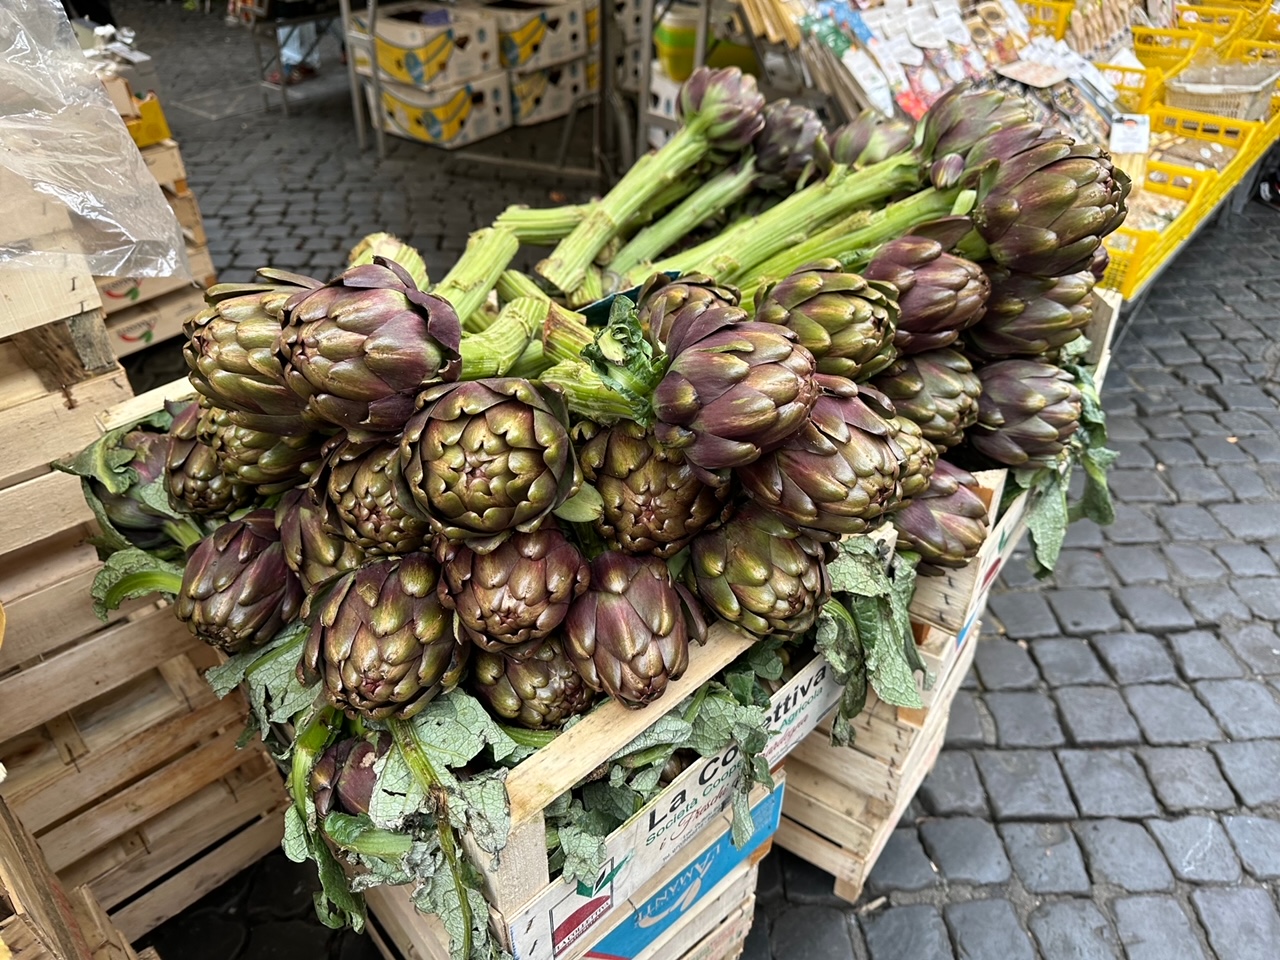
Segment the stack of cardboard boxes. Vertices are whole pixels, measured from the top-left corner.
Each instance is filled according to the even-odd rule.
[[[116,356],[124,356],[181,333],[183,320],[204,307],[203,289],[215,283],[215,273],[198,203],[187,185],[187,177],[179,146],[172,138],[158,96],[151,90],[144,99],[136,96],[128,80],[120,76],[107,76],[102,79],[117,109],[181,225],[186,242],[186,253],[194,283],[182,277],[156,278],[99,277],[95,280],[107,318],[106,324]]]
[[[382,105],[375,104],[369,87],[370,110],[392,134],[451,149],[469,144],[516,126],[532,125],[567,115],[581,96],[598,87],[598,70],[593,56],[598,46],[599,8],[592,0],[553,2],[520,0],[448,5],[414,1],[381,7],[373,46],[382,85]],[[366,45],[354,49],[357,72],[370,77],[373,68]],[[367,19],[360,13],[353,16],[353,28],[368,35]]]

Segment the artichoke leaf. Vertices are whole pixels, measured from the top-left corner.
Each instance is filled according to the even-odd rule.
[[[125,601],[157,593],[176,595],[181,588],[183,567],[156,557],[141,549],[129,547],[112,554],[95,577],[91,590],[94,613],[105,623],[108,612],[116,609]]]
[[[315,702],[318,683],[304,684],[297,677],[296,666],[310,628],[304,621],[296,621],[284,628],[267,645],[237,654],[206,672],[204,677],[219,700],[242,682],[246,687],[252,722],[249,729],[260,731],[266,739],[272,724],[290,721]]]
[[[1033,547],[1033,554],[1037,568],[1036,575],[1041,578],[1052,573],[1064,542],[1068,523],[1067,486],[1061,471],[1054,469],[1045,469],[1041,478],[1032,489],[1026,520]]]
[[[842,593],[865,597],[884,597],[890,593],[890,583],[876,541],[865,535],[846,537],[839,544],[839,554],[826,565],[833,593]]]
[[[576,493],[553,511],[556,517],[572,523],[589,523],[600,518],[603,514],[604,508],[603,498],[593,485],[584,482]]]

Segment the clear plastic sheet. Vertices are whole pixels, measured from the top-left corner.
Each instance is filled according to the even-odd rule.
[[[0,0],[0,264],[45,269],[63,269],[69,255],[85,257],[92,275],[112,277],[190,276],[181,228],[102,85],[83,54],[59,0]]]

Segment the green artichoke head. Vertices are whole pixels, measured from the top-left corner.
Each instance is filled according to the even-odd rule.
[[[238,425],[232,412],[211,407],[203,411],[198,427],[199,440],[212,447],[226,476],[238,483],[254,487],[261,496],[268,496],[287,491],[305,482],[318,468],[326,436],[315,431],[283,436]]]
[[[687,616],[693,616],[697,634],[701,629],[694,602],[673,581],[665,563],[660,558],[609,551],[591,561],[589,589],[571,605],[564,627],[565,650],[590,688],[606,692],[628,707],[640,707],[660,697],[671,680],[678,679],[687,667],[690,626]]]
[[[325,516],[326,509],[312,501],[309,491],[304,488],[288,492],[281,499],[275,511],[275,522],[281,538],[286,564],[299,578],[307,592],[347,571],[354,569],[364,563],[365,555],[361,549],[343,537],[332,532]]]
[[[762,639],[771,635],[798,636],[808,631],[831,593],[823,546],[760,504],[753,503],[741,508],[722,528],[702,534],[692,542],[689,569],[698,594],[711,613]]]
[[[743,466],[782,444],[803,425],[818,395],[813,354],[798,342],[795,332],[776,324],[749,322],[739,308],[716,306],[695,315],[683,313],[672,326],[667,348],[671,363],[652,395],[652,409],[656,420],[655,435],[660,443],[681,450],[685,458],[710,483],[722,482],[718,471]]]
[[[652,432],[626,420],[609,429],[586,423],[580,428],[588,439],[579,445],[579,458],[585,478],[602,495],[603,512],[594,525],[611,549],[666,558],[678,552],[698,533],[723,521],[732,508],[729,484],[715,486],[705,483],[678,450],[660,444]]]
[[[421,549],[429,534],[429,526],[416,507],[403,476],[398,442],[394,439],[353,440],[340,436],[334,438],[326,448],[322,467],[313,478],[310,487],[312,499],[322,507],[321,512],[332,533],[353,544],[368,557],[409,553]]]
[[[736,472],[744,490],[751,499],[815,540],[835,540],[846,535],[866,532],[882,514],[896,506],[901,497],[900,476],[903,454],[894,440],[893,405],[878,391],[837,376],[817,375],[822,391],[805,426],[781,447]]]
[[[972,168],[979,162],[967,157],[974,148],[1006,130],[1028,123],[1032,119],[1027,103],[1020,97],[994,89],[975,90],[969,84],[961,84],[952,88],[931,106],[915,129],[916,142],[923,158],[930,163],[954,153],[968,158],[968,167]]]
[[[203,411],[198,403],[192,402],[183,406],[179,404],[165,404],[174,417],[169,433],[165,470],[166,481],[171,505],[177,510],[204,516],[224,516],[252,503],[255,488],[224,472],[218,452],[200,437],[200,424]]]
[[[892,509],[898,509],[910,500],[926,492],[937,462],[939,453],[938,448],[923,436],[920,426],[914,421],[904,416],[897,416],[890,421],[895,431],[893,436],[904,457],[900,477],[902,499]]]
[[[285,562],[283,550],[270,510],[255,510],[239,520],[225,523],[194,547],[187,560],[175,608],[177,619],[187,622],[192,632],[209,644],[232,654],[265,644],[299,615],[304,596],[302,585]]]
[[[868,109],[837,130],[830,138],[832,160],[836,163],[849,166],[862,167],[883,161],[910,148],[914,137],[914,129],[911,123],[896,118],[886,117],[878,111]]]
[[[1033,360],[1016,359],[987,364],[978,370],[982,388],[977,423],[967,436],[974,448],[997,463],[1012,467],[1055,463],[1064,449],[1066,442],[1078,428],[1082,410],[1082,397],[1071,375],[1058,367]]]
[[[689,322],[689,317],[699,315],[710,307],[737,307],[741,298],[737,288],[720,284],[707,275],[692,273],[672,279],[660,272],[651,276],[640,289],[637,298],[637,321],[651,343],[660,350],[665,350],[672,327],[677,317],[685,317],[684,322]]]
[[[865,380],[888,365],[894,358],[893,342],[899,314],[896,291],[894,286],[845,271],[839,260],[827,259],[807,265],[774,285],[762,289],[757,298],[756,321],[786,326],[797,334],[800,343],[810,351],[817,361],[817,371],[858,380]]]
[[[898,415],[914,420],[921,428],[924,437],[943,450],[956,446],[962,441],[965,431],[976,422],[978,415],[978,398],[982,391],[982,384],[965,355],[953,349],[942,348],[900,358],[873,380],[873,385],[890,398]]]
[[[398,557],[374,560],[344,574],[308,600],[306,615],[312,625],[298,670],[302,683],[321,681],[328,701],[354,718],[361,716],[371,719],[408,718],[421,711],[434,697],[457,686],[465,670],[470,644],[454,639],[450,616],[437,598],[438,568],[431,556],[421,552]]]
[[[281,435],[308,432],[316,425],[307,415],[303,403],[286,384],[283,367],[282,338],[285,304],[294,294],[320,288],[321,282],[308,277],[265,268],[258,273],[265,283],[251,284],[219,284],[209,288],[205,295],[210,307],[187,320],[184,327],[187,338],[183,350],[193,386],[210,403],[229,412],[237,425]]]
[[[313,418],[344,428],[354,440],[400,431],[414,410],[415,397],[426,384],[456,380],[461,370],[459,318],[447,301],[418,290],[409,274],[395,262],[378,256],[373,264],[351,267],[325,286],[290,297],[284,308],[288,325],[283,343],[285,380]]]
[[[926,492],[892,515],[899,549],[911,550],[921,555],[920,574],[939,575],[946,569],[965,566],[980,551],[989,531],[987,504],[976,494],[979,486],[972,474],[939,460]]]
[[[1089,270],[1061,277],[1040,277],[1014,272],[993,264],[986,269],[993,285],[986,312],[978,324],[966,332],[966,341],[980,356],[998,358],[1019,356],[1036,357],[1057,349],[1079,338],[1092,318],[1092,292],[1097,281]]]
[[[546,522],[536,532],[517,532],[489,553],[479,554],[462,544],[442,538],[437,543],[437,556],[441,564],[440,598],[445,607],[455,611],[466,635],[483,649],[517,657],[532,653],[532,648],[516,652],[513,648],[546,638],[562,623],[572,602],[588,588],[589,566],[578,550],[552,522]]]
[[[594,692],[586,683],[565,651],[562,641],[555,635],[536,642],[529,656],[518,660],[500,653],[478,650],[474,656],[468,687],[496,716],[530,729],[556,729],[571,717],[585,712],[593,704]]]
[[[495,378],[430,387],[419,398],[419,411],[407,424],[400,444],[403,469],[410,493],[436,532],[486,553],[516,532],[535,532],[552,512],[578,491],[582,475],[568,435],[568,414],[561,393],[547,385],[516,378]]]
[[[744,74],[736,67],[713,69],[704,66],[696,69],[681,87],[678,105],[679,118],[685,127],[704,136],[717,153],[736,153],[746,148],[763,126],[764,97],[759,93],[754,77]]]
[[[978,322],[983,316],[991,289],[988,277],[976,263],[947,252],[943,244],[929,237],[906,236],[881,247],[864,272],[869,279],[891,283],[896,289],[899,312],[893,344],[900,354],[917,353],[950,345],[959,337],[960,332]]]
[[[767,103],[762,114],[764,123],[753,144],[758,186],[764,190],[789,193],[798,185],[825,176],[831,170],[831,159],[826,140],[826,130],[814,110],[783,98]]]

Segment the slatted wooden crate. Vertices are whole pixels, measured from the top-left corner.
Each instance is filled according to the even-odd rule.
[[[49,378],[71,370],[81,355],[46,326],[18,335],[59,347],[39,370],[29,364],[32,344],[0,343],[0,443],[8,456],[0,470],[0,598],[7,613],[7,628],[0,654],[0,759],[9,772],[0,793],[39,841],[48,862],[68,886],[86,885],[127,938],[134,940],[278,844],[284,795],[276,768],[260,747],[236,750],[246,708],[237,698],[217,703],[198,672],[212,663],[212,651],[195,641],[169,610],[143,601],[132,602],[103,624],[94,616],[88,590],[100,563],[85,539],[92,531],[92,515],[84,503],[78,478],[49,469],[49,460],[75,452],[113,423],[108,408],[136,409],[123,374],[111,359],[109,372],[50,390]],[[107,341],[100,315],[83,320],[87,341],[99,348]]]
[[[833,747],[829,741],[830,723],[823,722],[788,758],[786,768],[789,785],[777,844],[834,875],[835,894],[851,903],[859,898],[866,878],[892,832],[936,758],[944,739],[950,706],[974,657],[980,625],[971,630],[967,642],[924,624],[917,627],[917,638],[924,660],[937,678],[922,710],[894,707],[870,695],[867,709],[853,722],[856,738],[852,747]]]
[[[780,772],[774,793],[758,787],[752,797],[756,832],[741,849],[732,846],[729,812],[722,812],[700,829],[680,853],[640,887],[627,894],[615,883],[617,875],[608,862],[591,900],[584,904],[573,897],[548,906],[552,934],[520,944],[518,955],[525,960],[542,957],[564,960],[582,956],[627,960],[724,960],[739,955],[753,916],[756,867],[770,849],[785,799],[785,780]],[[376,888],[366,893],[372,914],[371,934],[386,960],[448,960],[448,940],[438,921],[415,911],[405,888]],[[598,913],[602,919],[597,928],[583,925],[582,918]]]

